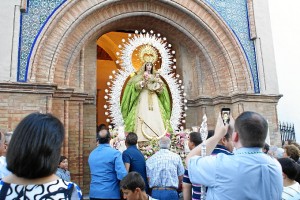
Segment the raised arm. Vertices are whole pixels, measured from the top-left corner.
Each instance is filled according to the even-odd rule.
[[[210,155],[218,143],[220,139],[224,137],[226,134],[228,130],[229,125],[227,124],[224,125],[221,115],[219,115],[217,121],[215,129],[215,133],[212,137],[205,141],[206,147],[206,155]],[[186,160],[186,164],[188,167],[189,161],[189,159],[194,156],[200,156],[201,154],[202,143],[196,147],[187,155]],[[231,123],[233,123],[234,119],[233,121],[232,116],[230,122]]]

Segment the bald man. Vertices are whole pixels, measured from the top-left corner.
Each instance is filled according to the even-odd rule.
[[[168,200],[170,199],[174,200],[178,200],[178,194],[177,190],[180,182],[181,183],[184,172],[184,169],[180,155],[174,153],[169,150],[171,143],[171,139],[166,136],[160,139],[159,144],[160,150],[157,152],[146,161],[146,170],[148,179],[149,187],[152,188],[152,197],[156,199],[164,200]]]

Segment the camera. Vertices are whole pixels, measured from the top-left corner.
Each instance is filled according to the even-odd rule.
[[[230,120],[230,108],[222,108],[221,111],[221,116],[224,124],[229,124]]]

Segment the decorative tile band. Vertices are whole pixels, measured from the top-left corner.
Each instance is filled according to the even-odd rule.
[[[248,15],[247,0],[205,0],[205,2],[217,12],[221,18],[225,19],[224,20],[231,29],[235,35],[242,47],[247,59],[251,72],[254,85],[254,93],[260,93],[260,89],[258,75],[256,56],[254,41],[250,40],[250,32]]]
[[[19,39],[18,60],[18,64],[17,81],[22,82],[26,82],[27,80],[28,66],[32,51],[37,39],[39,36],[43,28],[48,21],[54,13],[66,0],[27,0],[27,8],[26,12],[22,12],[20,16],[20,34]]]

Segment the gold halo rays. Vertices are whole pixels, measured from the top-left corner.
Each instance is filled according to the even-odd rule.
[[[137,49],[133,52],[132,63],[135,69],[136,70],[138,71],[140,67],[144,65],[146,62],[150,62],[154,65],[155,69],[160,69],[161,59],[159,56],[161,54],[159,54],[157,49],[151,45],[147,44],[145,44],[135,48]]]
[[[139,54],[139,58],[143,63],[143,64],[147,62],[151,62],[153,64],[157,61],[158,57],[157,51],[153,46],[149,45],[143,45],[140,49]]]

